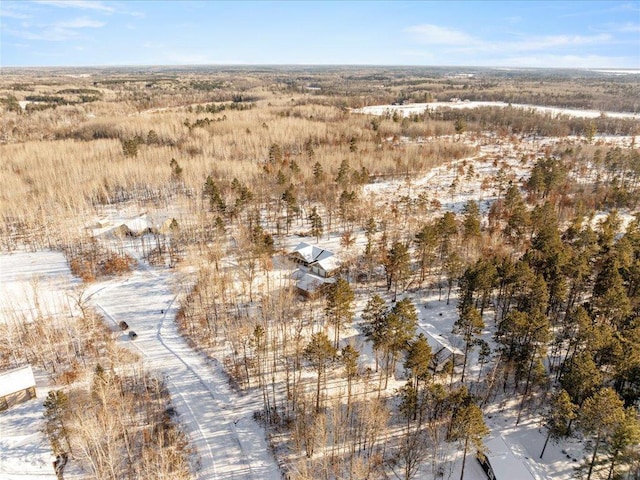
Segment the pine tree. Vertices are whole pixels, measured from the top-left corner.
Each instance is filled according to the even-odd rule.
[[[322,166],[319,162],[316,162],[313,166],[313,175],[316,185],[321,184],[324,180],[324,170]]]
[[[226,210],[226,205],[221,195],[218,187],[211,176],[208,175],[205,182],[203,189],[203,196],[209,199],[209,204],[211,211],[216,211],[221,214],[224,214]]]
[[[282,155],[282,151],[279,145],[275,143],[274,143],[269,147],[268,158],[270,163],[275,165],[276,164],[281,164],[282,162],[283,157]]]
[[[354,304],[355,294],[347,280],[340,278],[331,285],[328,292],[326,302],[325,312],[328,317],[334,329],[334,347],[337,349],[339,345],[339,336],[341,328],[349,323],[353,319],[354,311]]]
[[[476,337],[481,334],[485,326],[484,322],[479,311],[473,307],[465,308],[460,311],[458,319],[454,322],[453,333],[456,334],[461,335],[465,344],[464,353],[463,368],[461,376],[461,382],[464,382],[464,378],[467,364],[468,355],[472,350],[473,346],[475,345]]]
[[[463,210],[464,216],[462,224],[462,235],[463,239],[469,242],[471,241],[475,241],[480,238],[481,234],[480,210],[477,202],[473,200],[469,200],[465,205]]]
[[[352,387],[353,379],[358,375],[358,359],[360,355],[359,351],[351,345],[347,345],[341,349],[341,361],[345,368],[345,373],[347,380],[347,407],[349,410],[351,405]]]
[[[405,298],[395,304],[385,317],[385,325],[383,334],[386,340],[385,345],[388,351],[388,360],[391,360],[391,371],[395,371],[396,363],[400,352],[408,348],[410,340],[414,337],[418,321],[417,313],[414,305],[409,298]],[[388,379],[389,369],[388,367],[386,379]]]
[[[66,426],[66,417],[68,412],[69,404],[67,395],[61,390],[49,391],[46,399],[43,404],[44,406],[45,430],[50,440],[53,450],[56,455],[66,452],[71,446]],[[62,439],[66,443],[66,448],[63,448]]]
[[[178,164],[174,157],[172,158],[170,162],[170,166],[172,170],[171,176],[172,180],[177,182],[182,180],[182,175],[183,171],[182,167]]]
[[[303,354],[304,358],[308,361],[317,373],[317,380],[316,399],[315,406],[316,412],[320,412],[320,391],[322,376],[328,367],[333,361],[336,356],[337,351],[333,346],[324,332],[318,332],[313,334],[310,342],[305,348]]]
[[[407,246],[400,242],[394,242],[394,243],[387,253],[384,263],[387,283],[387,290],[390,290],[393,285],[394,287],[394,299],[397,296],[398,284],[406,279],[410,272],[410,258]]]
[[[578,354],[572,358],[564,368],[564,372],[560,378],[560,383],[563,389],[567,391],[572,401],[580,406],[590,396],[599,388],[602,382],[602,375],[595,363],[590,353],[585,351]]]
[[[421,285],[424,280],[427,271],[433,261],[435,256],[434,251],[437,245],[437,231],[433,224],[425,224],[415,236],[415,242],[417,246],[416,254],[420,268],[420,279]]]
[[[297,214],[300,210],[298,205],[298,201],[295,192],[294,186],[291,183],[282,195],[281,198],[284,203],[286,207],[287,214],[286,215],[287,235],[289,232],[289,228],[293,220],[293,215]]]
[[[637,455],[640,442],[640,422],[637,411],[634,407],[630,407],[625,410],[624,418],[615,426],[606,448],[606,453],[610,463],[607,479],[618,478],[616,475],[616,468],[622,465],[631,463],[633,461],[634,453]]]
[[[484,421],[481,409],[469,399],[465,399],[463,405],[457,408],[453,414],[450,435],[451,440],[458,441],[464,445],[463,450],[463,459],[460,480],[463,480],[465,468],[467,451],[470,443],[476,448],[476,451],[482,454],[485,449],[483,439],[490,433]]]
[[[340,185],[344,185],[348,182],[350,175],[349,177],[350,168],[348,159],[342,159],[335,181],[337,183]]]
[[[417,391],[419,387],[419,382],[424,382],[430,377],[430,369],[433,353],[432,355],[432,350],[424,334],[420,333],[416,339],[408,345],[406,358],[404,364],[404,368],[410,372],[413,379],[414,387]]]
[[[569,435],[570,431],[570,427],[572,420],[576,418],[577,406],[571,402],[569,394],[562,388],[553,396],[546,410],[543,414],[543,423],[547,429],[547,436],[541,452],[540,457],[542,459],[549,440],[556,441]]]
[[[591,460],[588,463],[588,471],[586,479],[590,480],[601,446],[610,446],[615,432],[627,419],[622,400],[621,400],[613,389],[606,387],[597,392],[591,397],[585,400],[578,417],[578,427],[586,436],[590,437],[592,441],[589,448],[592,452]]]
[[[311,213],[308,218],[311,224],[311,235],[315,236],[317,241],[319,241],[319,237],[323,234],[323,226],[322,219],[320,215],[317,211],[317,207],[314,206]]]
[[[386,318],[387,308],[384,299],[378,295],[375,295],[369,299],[363,311],[361,317],[364,323],[364,333],[366,338],[373,343],[373,347],[376,354],[376,371],[378,370],[379,352],[383,349],[386,339],[384,335],[386,330]]]

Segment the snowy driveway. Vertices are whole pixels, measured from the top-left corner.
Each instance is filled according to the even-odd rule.
[[[179,414],[179,419],[199,457],[199,467],[196,473],[199,479],[281,479],[275,458],[268,450],[263,431],[252,418],[253,411],[260,407],[253,403],[250,396],[240,396],[230,391],[221,365],[207,363],[201,355],[190,348],[179,334],[174,320],[178,307],[169,285],[170,276],[165,273],[157,273],[143,267],[124,280],[112,281],[95,290],[90,300],[115,328],[123,319],[138,335],[137,339],[131,341],[124,331],[118,341],[130,342],[132,347],[142,354],[146,368],[165,375],[174,406]]]

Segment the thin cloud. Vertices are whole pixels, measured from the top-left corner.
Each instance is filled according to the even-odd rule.
[[[0,3],[0,17],[18,19],[27,19],[31,18],[31,15],[13,10],[5,6]]]
[[[640,24],[636,23],[628,23],[615,27],[613,27],[614,30],[621,33],[640,33]]]
[[[590,36],[574,35],[558,35],[538,37],[533,37],[524,41],[514,42],[506,42],[505,48],[514,51],[540,50],[563,47],[571,47],[593,45],[600,45],[608,42],[612,40],[611,34],[599,34]]]
[[[105,22],[98,21],[85,17],[79,18],[69,21],[65,21],[55,24],[55,28],[64,29],[91,28],[100,28],[104,26]]]
[[[593,35],[553,35],[524,37],[520,36],[512,36],[511,39],[489,40],[475,37],[463,31],[430,24],[424,24],[407,27],[404,32],[409,34],[416,43],[428,46],[446,47],[450,52],[471,54],[484,53],[516,54],[530,52],[542,52],[560,49],[573,49],[593,45],[603,45],[613,41],[613,37],[608,33],[601,33]]]
[[[107,13],[112,13],[116,10],[112,7],[105,5],[101,2],[97,1],[81,0],[34,0],[35,3],[61,8],[71,8],[86,9],[100,11]]]
[[[635,64],[632,59],[625,57],[611,57],[596,55],[564,55],[542,54],[538,55],[516,56],[502,59],[499,64],[504,66],[541,67],[572,68],[638,68],[637,61]]]
[[[31,0],[35,3],[59,8],[73,8],[87,10],[91,10],[105,14],[122,14],[142,18],[146,16],[143,12],[134,11],[124,8],[107,5],[100,1],[84,0]]]
[[[473,37],[464,32],[457,30],[432,24],[422,24],[406,27],[405,32],[410,34],[414,40],[420,43],[431,45],[460,46],[467,45],[472,42],[476,41]]]
[[[32,25],[28,23],[23,23],[21,30],[7,28],[6,33],[12,36],[29,40],[52,41],[63,41],[81,38],[82,36],[81,30],[89,28],[101,28],[107,24],[87,17],[81,17],[72,20],[62,21],[46,25]]]

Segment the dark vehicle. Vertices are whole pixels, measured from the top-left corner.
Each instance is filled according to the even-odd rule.
[[[120,321],[122,322],[119,322],[119,327],[123,330],[127,330],[129,328],[128,324],[124,321]]]
[[[138,335],[133,331],[129,331],[129,334],[128,334],[131,340],[136,339]]]

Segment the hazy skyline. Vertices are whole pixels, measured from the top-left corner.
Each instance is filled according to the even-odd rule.
[[[530,2],[301,2],[125,1],[47,0],[21,1],[3,0],[0,4],[0,66],[188,65],[209,64],[304,64],[495,66],[515,67],[640,68],[640,1]]]

